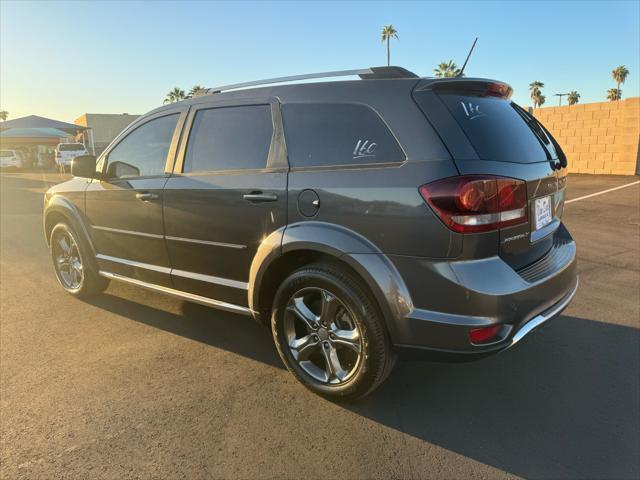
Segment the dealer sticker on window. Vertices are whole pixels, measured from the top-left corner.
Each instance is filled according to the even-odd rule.
[[[544,227],[552,221],[551,200],[551,196],[547,196],[535,199],[535,229],[537,230]]]

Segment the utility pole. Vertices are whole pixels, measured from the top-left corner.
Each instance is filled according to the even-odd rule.
[[[559,106],[561,106],[562,97],[568,95],[568,93],[557,93],[554,95],[559,97]]]

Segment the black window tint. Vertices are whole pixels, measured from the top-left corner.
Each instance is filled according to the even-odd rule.
[[[164,172],[167,156],[179,115],[174,114],[152,120],[139,127],[126,136],[108,155],[108,176],[119,178],[159,175]]]
[[[378,114],[367,106],[354,104],[319,104],[291,103],[283,106],[283,114],[288,154],[291,166],[300,167],[334,165],[355,165],[375,163],[390,163],[404,161],[405,156],[397,142]]]
[[[197,111],[189,137],[184,164],[184,172],[210,171],[238,169],[260,169],[266,166],[273,130],[270,105],[252,105],[248,106],[224,107]]]
[[[60,144],[59,149],[61,151],[81,151],[85,149],[84,145],[82,144]]]
[[[511,101],[493,97],[470,96],[446,93],[440,96],[463,130],[474,147],[480,158],[490,160],[524,163],[530,163],[544,161],[558,157],[549,139],[541,128],[536,124],[534,119],[528,119],[524,113],[520,113]]]

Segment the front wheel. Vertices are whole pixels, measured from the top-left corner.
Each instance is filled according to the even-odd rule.
[[[370,293],[363,283],[346,269],[336,265],[317,264],[301,268],[285,279],[276,294],[272,316],[272,333],[281,358],[290,372],[309,389],[330,399],[353,399],[364,396],[376,388],[389,374],[395,361],[383,320]]]
[[[58,223],[52,230],[50,238],[50,250],[55,272],[59,282],[68,293],[80,298],[85,298],[103,291],[107,288],[109,281],[98,274],[97,266],[82,238],[78,236],[74,230],[65,223]]]

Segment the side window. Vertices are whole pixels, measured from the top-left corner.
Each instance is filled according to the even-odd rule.
[[[173,114],[152,120],[135,129],[111,150],[108,156],[107,165],[107,175],[113,178],[126,178],[144,176],[160,175],[164,172],[167,156],[179,115]]]
[[[392,134],[377,113],[366,105],[352,104],[334,104],[291,103],[283,105],[283,116],[289,161],[292,167],[334,166],[341,165],[358,165],[376,163],[397,163],[405,160],[405,155]]]
[[[260,169],[266,167],[273,129],[270,105],[249,105],[247,106],[224,107],[202,110],[198,111],[193,122],[187,146],[184,163],[183,172],[214,171],[240,169]]]

